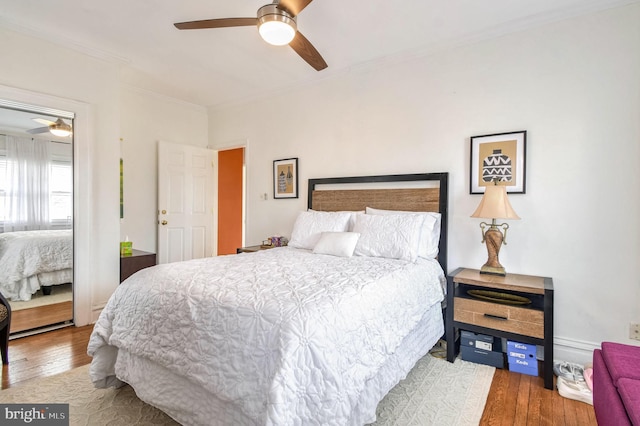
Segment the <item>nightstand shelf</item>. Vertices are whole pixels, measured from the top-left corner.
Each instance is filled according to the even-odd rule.
[[[459,350],[459,341],[457,334],[460,329],[526,343],[544,346],[544,384],[546,389],[553,389],[553,282],[551,278],[514,274],[508,274],[504,277],[493,275],[481,274],[476,269],[459,268],[447,277],[447,298],[446,321],[447,361],[453,362]],[[532,303],[522,304],[510,304],[474,297],[469,294],[468,290],[481,290],[498,292],[529,299]]]

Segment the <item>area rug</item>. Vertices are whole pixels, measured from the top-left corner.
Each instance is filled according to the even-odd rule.
[[[453,364],[427,354],[415,366],[405,380],[401,381],[379,404],[377,426],[477,425],[482,415],[495,369],[489,366],[471,363],[458,359]],[[0,403],[70,403],[70,425],[96,426],[145,425],[178,425],[175,421],[159,410],[139,400],[132,388],[128,386],[118,389],[95,389],[90,382],[87,365],[58,375],[31,380],[0,392]]]

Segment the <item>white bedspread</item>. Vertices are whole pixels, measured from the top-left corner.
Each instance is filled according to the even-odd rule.
[[[429,308],[443,300],[444,275],[437,262],[425,260],[415,264],[403,261],[366,257],[341,258],[285,247],[248,254],[210,258],[157,266],[139,271],[119,286],[100,315],[90,339],[88,351],[92,357],[91,378],[97,387],[118,385],[114,370],[125,381],[127,373],[119,370],[118,352],[148,360],[184,377],[196,387],[205,389],[243,412],[248,424],[280,425],[299,424],[361,424],[376,414],[354,410],[367,381],[371,380]],[[166,398],[170,389],[157,388],[146,401],[153,404],[155,398]],[[204,410],[208,407],[192,406],[183,411]],[[189,419],[179,418],[182,423],[190,424]]]
[[[32,295],[39,288],[32,288],[24,283],[35,281],[27,279],[38,274],[72,268],[73,260],[73,239],[71,230],[38,230],[0,233],[0,290],[4,296],[12,300],[30,300]]]

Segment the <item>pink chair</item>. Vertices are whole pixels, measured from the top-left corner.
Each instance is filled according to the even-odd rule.
[[[603,342],[600,349],[594,350],[593,361],[593,400],[596,417],[599,426],[613,426],[640,425],[640,347],[610,342]]]

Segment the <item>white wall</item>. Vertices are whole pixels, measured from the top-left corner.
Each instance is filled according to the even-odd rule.
[[[207,147],[207,112],[205,108],[123,85],[120,81],[122,64],[103,59],[86,55],[43,40],[0,28],[0,50],[3,54],[3,65],[0,69],[0,97],[78,112],[74,128],[76,182],[75,253],[75,289],[75,322],[80,325],[93,322],[119,283],[119,240],[127,234],[137,249],[156,252],[157,140],[162,140]],[[122,156],[125,166],[125,219],[119,220],[119,160]]]
[[[119,154],[118,67],[114,64],[69,50],[39,39],[0,28],[0,50],[2,54],[2,64],[0,72],[1,97],[8,99],[73,111],[77,113],[74,129],[74,160],[76,181],[75,254],[75,319],[77,324],[86,324],[93,320],[117,285],[119,280],[118,231],[118,164]]]
[[[640,155],[640,5],[636,4],[541,27],[402,63],[360,69],[314,86],[256,103],[210,110],[210,143],[214,146],[230,140],[247,139],[247,244],[254,244],[273,234],[289,235],[297,212],[306,208],[307,179],[317,177],[446,171],[450,173],[449,269],[461,266],[480,267],[486,259],[486,248],[480,244],[479,220],[470,218],[481,197],[469,194],[469,136],[527,129],[527,194],[510,196],[512,204],[523,220],[510,222],[508,245],[501,251],[501,260],[509,272],[553,277],[555,288],[555,358],[585,362],[591,358],[591,350],[603,340],[635,343],[627,338],[629,322],[640,322],[640,220],[640,172],[637,165]],[[296,200],[272,200],[272,160],[299,156],[301,198]],[[270,194],[267,202],[260,199],[264,192]]]
[[[127,237],[132,241],[134,248],[155,253],[157,249],[157,148],[159,140],[205,147],[208,143],[207,133],[208,123],[207,111],[204,107],[195,105],[123,85],[121,93],[121,119],[122,155],[124,167],[124,217],[121,221],[120,234],[122,241]]]

